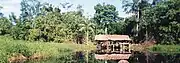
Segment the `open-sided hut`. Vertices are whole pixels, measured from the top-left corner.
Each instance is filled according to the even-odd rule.
[[[132,41],[129,37],[128,35],[97,35],[96,34],[95,39],[97,46],[96,55],[96,59],[103,59],[108,60],[112,59],[116,60],[121,59],[128,59],[130,54],[131,54],[131,50],[130,48]]]

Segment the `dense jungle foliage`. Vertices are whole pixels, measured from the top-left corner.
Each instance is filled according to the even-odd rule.
[[[0,6],[0,43],[0,63],[7,63],[7,59],[11,57],[15,53],[20,53],[26,56],[29,56],[37,52],[41,52],[47,56],[63,59],[64,57],[68,59],[63,60],[64,63],[67,60],[73,61],[72,58],[64,55],[69,55],[75,50],[83,51],[84,50],[91,50],[95,48],[93,44],[94,44],[94,36],[99,34],[124,35],[128,35],[132,38],[134,43],[139,43],[143,42],[147,40],[154,39],[157,41],[157,44],[161,44],[148,49],[156,52],[179,52],[180,36],[180,0],[123,0],[118,4],[123,4],[122,9],[128,14],[133,14],[129,17],[119,17],[118,11],[114,5],[104,3],[102,4],[98,4],[94,6],[95,14],[91,17],[85,15],[83,8],[82,10],[83,5],[77,5],[76,10],[70,11],[62,11],[62,9],[67,10],[71,8],[74,5],[70,3],[59,3],[62,5],[56,6],[53,4],[40,2],[40,0],[22,0],[20,4],[21,6],[21,12],[20,16],[16,16],[13,12],[8,16],[10,17],[5,17],[1,11],[3,8],[3,6]],[[97,60],[91,59],[90,63]],[[89,56],[87,55],[86,59],[88,60]]]
[[[134,15],[124,18],[118,16],[118,11],[117,11],[115,6],[110,4],[98,4],[94,6],[94,8],[95,12],[93,17],[91,18],[83,15],[83,10],[81,5],[77,6],[77,7],[76,11],[73,11],[63,12],[60,10],[64,8],[68,9],[72,7],[71,6],[70,3],[65,4],[61,4],[65,7],[61,8],[56,6],[53,6],[53,4],[47,3],[41,3],[40,1],[36,0],[22,0],[21,3],[21,12],[20,16],[17,16],[13,13],[10,14],[8,18],[3,16],[3,13],[0,14],[1,15],[0,22],[0,35],[4,36],[2,35],[10,36],[14,39],[19,40],[36,41],[49,42],[63,43],[67,42],[74,43],[81,43],[88,42],[93,42],[94,35],[103,34],[125,34],[129,35],[137,42],[144,40],[148,40],[149,38],[154,37],[160,45],[161,44],[179,44],[180,40],[180,4],[179,6],[180,2],[179,0],[154,0],[151,3],[147,0],[136,0],[128,1],[130,0],[125,0],[121,3],[119,4],[123,4],[123,8],[126,13],[130,13]],[[2,10],[3,6],[1,6]]]

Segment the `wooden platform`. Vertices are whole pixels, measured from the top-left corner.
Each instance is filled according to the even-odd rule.
[[[95,54],[95,58],[101,60],[125,60],[129,59],[129,56],[130,58],[131,54]]]

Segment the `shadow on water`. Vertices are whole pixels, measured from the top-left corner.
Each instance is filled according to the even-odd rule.
[[[133,54],[128,61],[131,63],[180,63],[180,53],[153,53],[149,52],[145,51],[147,52],[134,52]]]
[[[46,60],[36,61],[27,61],[24,63],[87,63],[86,60],[86,51],[84,52],[80,51],[78,52],[74,52],[67,55],[63,55],[55,57],[52,57]],[[94,53],[90,52],[88,55],[88,63],[104,63],[104,62],[100,60],[96,60],[94,57]]]
[[[180,63],[180,54],[174,54],[162,53],[158,53],[142,52],[134,52],[128,61],[131,63]],[[85,52],[80,51],[78,52],[74,52],[70,54],[62,56],[52,57],[46,60],[36,61],[27,61],[24,63],[87,63],[86,56],[87,55],[85,50]],[[89,52],[88,57],[88,63],[105,63],[105,61],[101,60],[96,60],[94,56],[94,53],[93,52]],[[107,63],[118,63],[118,61],[107,61]]]

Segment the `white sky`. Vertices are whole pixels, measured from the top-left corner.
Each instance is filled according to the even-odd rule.
[[[52,4],[56,6],[59,6],[60,8],[60,3],[63,3],[68,2],[72,4],[74,4],[72,8],[69,10],[75,10],[76,6],[80,4],[84,10],[84,14],[87,16],[91,16],[91,17],[93,16],[95,12],[94,7],[96,4],[105,2],[107,4],[111,4],[115,6],[116,6],[118,13],[119,11],[119,16],[122,17],[126,17],[131,15],[129,14],[125,14],[125,11],[124,13],[122,7],[122,3],[121,1],[123,0],[38,0],[43,3],[43,2],[47,2]],[[0,0],[0,6],[3,6],[3,9],[0,11],[3,12],[4,16],[8,17],[8,15],[12,12],[16,13],[14,14],[18,16],[19,16],[21,12],[20,11],[20,6],[21,8],[20,4],[21,0]],[[68,10],[61,10],[65,12],[66,11]]]

